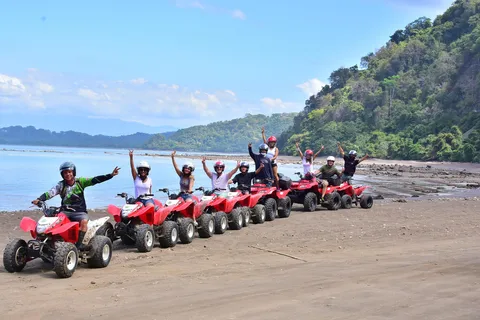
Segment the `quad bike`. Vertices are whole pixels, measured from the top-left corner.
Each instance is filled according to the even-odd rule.
[[[160,201],[154,198],[155,206],[144,206],[141,202],[125,193],[121,193],[116,195],[125,199],[125,205],[121,208],[114,205],[109,205],[107,210],[113,216],[116,223],[114,229],[112,226],[112,231],[114,234],[114,239],[120,238],[125,245],[135,245],[139,252],[148,252],[152,250],[157,238],[162,248],[174,247],[178,243],[179,231],[176,222],[167,219],[172,215],[172,206],[168,207],[164,206]],[[153,196],[151,193],[145,196]],[[106,230],[105,233],[111,233]]]
[[[37,221],[27,217],[23,217],[20,223],[20,228],[26,232],[30,232],[33,239],[28,241],[17,238],[11,241],[5,248],[3,258],[4,267],[10,273],[22,271],[28,261],[40,258],[45,262],[53,264],[53,269],[59,278],[68,278],[72,276],[79,263],[85,263],[91,268],[103,268],[109,265],[112,255],[112,240],[103,234],[102,228],[108,223],[109,217],[88,221],[88,229],[83,240],[86,250],[79,251],[75,245],[78,240],[79,230],[79,222],[73,222],[68,219],[66,214],[60,211],[59,207],[47,207],[44,201],[37,204],[45,214]]]
[[[341,196],[341,208],[347,209],[351,208],[353,203],[356,206],[360,205],[361,208],[366,209],[370,209],[373,205],[373,197],[368,194],[363,194],[364,191],[370,187],[366,186],[361,186],[355,187],[346,181],[341,183],[337,186],[335,186],[336,190]]]
[[[338,210],[341,206],[341,196],[337,191],[336,181],[330,181],[332,182],[327,188],[323,202],[321,201],[322,187],[316,180],[315,176],[307,177],[301,176],[303,175],[299,172],[294,173],[300,176],[300,180],[292,183],[289,196],[292,202],[302,204],[304,205],[304,210],[314,212],[319,204],[323,207],[325,207],[329,210]]]
[[[232,189],[229,193],[228,191],[223,191],[218,194],[213,193],[222,190],[215,189],[211,191],[206,191],[202,188],[201,188],[204,192],[204,197],[214,196],[213,200],[206,206],[205,211],[215,214],[215,216],[221,218],[225,215],[229,229],[238,230],[249,225],[250,219],[250,212],[248,209],[248,199],[251,195],[242,193],[243,192]],[[226,229],[226,223],[224,230],[222,222],[218,225],[222,228],[219,233],[224,233]]]
[[[250,208],[251,212],[252,221],[257,224],[265,223],[263,221],[273,221],[276,217],[278,213],[278,218],[286,218],[290,216],[292,205],[291,199],[288,197],[290,191],[289,189],[283,190],[279,190],[275,187],[269,187],[261,180],[257,179],[250,189],[250,195],[248,199],[248,207]]]

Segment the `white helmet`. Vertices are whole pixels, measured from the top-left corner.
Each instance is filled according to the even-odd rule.
[[[139,168],[146,168],[149,172],[151,168],[150,167],[150,166],[147,161],[140,161],[138,165],[137,166],[137,170],[138,172]]]
[[[356,157],[357,153],[355,150],[350,150],[349,153],[349,155],[355,155]]]
[[[330,161],[335,161],[335,157],[331,156],[328,156],[327,158],[327,162]]]
[[[192,172],[195,170],[195,166],[192,164],[194,163],[189,162],[185,163],[182,167],[182,171],[185,168],[191,169],[189,170]]]

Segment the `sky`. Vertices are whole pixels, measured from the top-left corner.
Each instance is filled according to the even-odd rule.
[[[421,16],[433,18],[445,11],[453,1],[447,0],[279,0],[275,1],[231,0],[156,0],[130,1],[126,0],[80,1],[0,1],[0,126],[27,125],[58,131],[72,130],[93,134],[119,135],[140,132],[154,133],[243,117],[246,113],[265,114],[301,111],[306,99],[320,90],[335,69],[359,64],[360,58],[382,47],[393,33]]]

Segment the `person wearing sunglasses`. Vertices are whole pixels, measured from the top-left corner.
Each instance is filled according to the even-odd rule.
[[[154,201],[152,196],[145,196],[145,194],[152,194],[152,181],[150,177],[148,177],[151,168],[147,161],[140,161],[136,168],[135,167],[133,157],[133,150],[129,150],[130,164],[131,170],[133,181],[134,179],[135,195],[136,199],[141,202],[145,206],[155,206]]]

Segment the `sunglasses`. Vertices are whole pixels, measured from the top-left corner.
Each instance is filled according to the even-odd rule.
[[[148,172],[148,169],[142,168],[138,169],[139,172]]]

